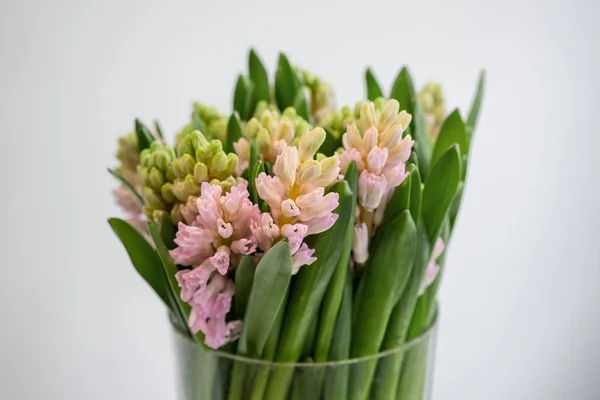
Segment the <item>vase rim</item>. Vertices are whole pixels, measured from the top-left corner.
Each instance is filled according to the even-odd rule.
[[[439,306],[437,306],[433,320],[429,327],[420,335],[398,346],[375,354],[336,361],[314,362],[284,362],[270,361],[229,353],[219,350],[207,349],[202,345],[184,336],[177,329],[173,329],[176,335],[198,347],[204,352],[212,354],[217,357],[259,366],[264,366],[272,368],[300,368],[336,367],[370,361],[380,359],[398,353],[406,351],[430,338],[435,333],[438,324],[439,310]]]

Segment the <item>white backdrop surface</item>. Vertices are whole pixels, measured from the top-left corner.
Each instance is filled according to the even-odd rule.
[[[419,85],[432,78],[444,82],[449,105],[468,109],[479,67],[488,70],[486,99],[472,153],[468,188],[451,248],[441,296],[442,307],[434,395],[435,400],[529,400],[598,399],[600,358],[599,337],[600,226],[597,114],[599,86],[598,3],[593,1],[549,1],[357,2],[305,1],[286,4],[277,1],[233,2],[23,0],[0,2],[0,115],[2,194],[0,293],[0,398],[59,400],[173,399],[175,386],[169,326],[159,302],[136,274],[104,219],[120,214],[109,193],[114,184],[104,167],[112,165],[116,138],[131,129],[136,116],[148,121],[157,116],[169,132],[177,130],[188,116],[192,100],[206,101],[229,112],[235,75],[244,70],[248,47],[253,45],[273,71],[278,50],[285,50],[292,59],[336,85],[339,104],[348,104],[363,96],[363,69],[370,64],[388,88],[400,66],[407,63]]]

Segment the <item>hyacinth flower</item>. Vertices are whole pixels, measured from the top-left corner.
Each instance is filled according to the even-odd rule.
[[[251,227],[259,247],[266,252],[275,243],[283,238],[289,241],[293,258],[293,274],[297,272],[302,265],[309,265],[317,259],[311,256],[315,252],[302,242],[307,235],[320,233],[329,229],[339,216],[332,211],[338,206],[338,193],[325,193],[325,188],[337,180],[340,169],[337,155],[317,161],[312,158],[325,139],[324,129],[318,128],[302,134],[298,146],[287,146],[276,159],[273,169],[274,177],[261,173],[256,180],[256,185],[259,196],[270,206],[270,213],[262,215]]]
[[[414,142],[409,134],[403,137],[403,133],[411,121],[411,116],[405,111],[399,111],[399,103],[394,99],[387,101],[378,116],[373,102],[364,102],[361,107],[359,120],[354,123],[348,125],[346,133],[342,137],[344,149],[340,157],[340,165],[343,173],[351,162],[355,162],[359,173],[358,190],[358,197],[360,222],[364,223],[369,234],[365,235],[361,225],[360,234],[355,237],[355,249],[368,247],[368,240],[373,235],[376,211],[380,206],[385,207],[385,200],[390,196],[392,192],[409,175],[405,170],[405,165],[409,157]],[[355,252],[355,261],[362,265],[366,260],[364,256]],[[382,209],[377,214],[382,215]]]
[[[250,150],[250,141],[253,140],[256,142],[261,160],[270,164],[274,164],[278,156],[286,147],[296,143],[300,134],[310,128],[310,125],[300,118],[301,122],[297,122],[299,117],[295,114],[295,110],[291,108],[285,110],[282,115],[277,112],[265,107],[246,123],[244,131],[245,137],[240,138],[233,146],[239,158],[239,165],[236,173],[239,175],[249,166]]]
[[[433,252],[424,277],[419,290],[419,295],[422,295],[425,291],[435,280],[439,272],[440,267],[437,263],[437,259],[441,256],[445,248],[442,238],[438,238],[436,241]]]
[[[238,159],[236,154],[223,152],[222,143],[218,140],[208,141],[200,131],[193,131],[180,138],[176,151],[173,147],[155,141],[146,149],[141,152],[141,162],[138,168],[138,173],[142,180],[142,195],[145,201],[144,213],[151,219],[159,220],[162,213],[168,214],[174,223],[185,220],[187,216],[194,213],[193,205],[190,209],[190,197],[199,197],[201,185],[204,181],[218,185],[227,190],[232,186],[243,181],[240,177],[236,179],[233,175],[237,167]]]
[[[189,324],[194,333],[201,331],[206,335],[206,344],[214,348],[220,347],[232,329],[225,329],[225,316],[230,309],[234,286],[232,281],[226,277],[233,265],[237,265],[242,256],[256,252],[256,244],[250,226],[259,216],[258,206],[251,203],[245,183],[231,186],[230,192],[224,194],[221,186],[203,182],[201,186],[201,194],[196,200],[195,218],[190,225],[179,222],[175,242],[179,246],[170,252],[172,257],[179,265],[192,266],[192,270],[179,271],[176,276],[181,289],[181,299],[189,303],[192,309]]]
[[[442,85],[434,82],[430,82],[426,84],[418,95],[418,100],[422,107],[428,132],[432,141],[434,141],[437,137],[442,123],[446,115],[446,104]]]

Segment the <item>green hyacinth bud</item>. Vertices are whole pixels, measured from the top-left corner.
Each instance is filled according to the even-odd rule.
[[[160,191],[161,188],[165,181],[163,173],[157,168],[156,167],[152,167],[149,174],[148,179],[150,187],[158,191]]]
[[[160,190],[161,196],[164,201],[168,204],[171,204],[175,202],[175,197],[172,191],[172,183],[168,182],[164,184],[163,184]]]
[[[119,138],[118,141],[118,145],[116,155],[121,164],[119,168],[123,169],[127,169],[131,171],[136,171],[137,167],[140,162],[140,157],[138,149],[137,137],[135,131]]]
[[[203,182],[207,181],[209,179],[209,175],[207,166],[203,163],[202,162],[198,162],[194,167],[193,173],[194,175],[195,180],[200,183]]]
[[[152,210],[165,210],[166,206],[162,199],[152,188],[148,187],[144,187],[142,191],[142,196],[147,207],[148,207]]]
[[[257,135],[261,128],[262,128],[260,123],[257,118],[252,118],[247,122],[246,127],[246,136],[251,139],[255,139]]]
[[[214,178],[221,179],[227,177],[222,175],[226,174],[227,168],[227,156],[222,150],[212,157],[212,160],[210,166],[210,170],[211,176],[216,177]]]

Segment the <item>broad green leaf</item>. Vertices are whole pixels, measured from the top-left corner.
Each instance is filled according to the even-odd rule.
[[[137,118],[135,121],[135,130],[138,143],[138,151],[141,153],[142,150],[149,148],[151,143],[154,141],[154,137],[145,125]]]
[[[458,145],[452,145],[438,161],[433,168],[425,183],[423,190],[422,211],[422,216],[426,225],[431,244],[435,241],[439,235],[442,223],[452,202],[457,191],[460,180],[461,167],[460,164],[460,157]]]
[[[270,93],[268,75],[267,71],[254,49],[251,49],[249,55],[248,61],[250,78],[254,85],[253,95],[255,104],[259,101],[263,101],[270,102]]]
[[[293,106],[296,110],[297,114],[303,118],[310,123],[312,123],[311,107],[310,102],[310,90],[305,87],[299,89],[296,93],[296,95],[294,99]]]
[[[349,268],[349,262],[353,241],[353,229],[347,229],[342,252],[322,302],[319,320],[318,330],[316,339],[314,357],[316,362],[323,362],[327,360],[329,355],[332,338],[341,304],[347,275]],[[355,163],[351,162],[348,167],[346,174],[346,178],[351,189],[355,196],[357,195],[357,172]],[[355,216],[351,216],[350,226],[353,227]]]
[[[339,193],[339,206],[335,211],[339,216],[333,227],[322,233],[311,236],[306,240],[309,248],[315,249],[314,255],[317,259],[313,264],[302,267],[294,279],[294,284],[290,293],[290,301],[287,308],[282,332],[275,361],[282,362],[296,362],[300,357],[304,341],[310,324],[311,316],[317,313],[326,289],[342,254],[342,246],[337,245],[340,237],[345,238],[348,230],[354,228],[350,223],[356,207],[356,198],[346,181],[335,183],[329,191]],[[266,399],[275,399],[284,398],[289,388],[293,374],[293,369],[275,369],[272,374],[267,391]]]
[[[251,291],[254,279],[254,277],[257,266],[252,256],[244,256],[241,261],[235,272],[235,294],[233,298],[235,315],[237,319],[243,320],[247,306],[248,301]]]
[[[400,104],[400,109],[405,110],[410,114],[414,114],[414,101],[416,94],[412,78],[407,67],[403,67],[398,74],[392,86],[390,97],[397,100]]]
[[[130,258],[133,265],[142,278],[146,281],[169,309],[171,309],[171,303],[168,294],[168,285],[164,277],[161,261],[150,244],[138,231],[125,221],[115,218],[110,218],[108,221],[111,227],[124,246]]]
[[[164,135],[163,130],[161,126],[159,121],[155,119],[154,124],[156,132],[159,137],[159,138],[164,139]]]
[[[421,221],[417,229],[417,248],[413,267],[408,281],[398,301],[394,307],[387,326],[385,336],[381,347],[381,351],[397,348],[405,342],[418,297],[418,293],[431,256],[431,249],[425,226]],[[394,399],[396,394],[400,372],[405,354],[401,352],[381,359],[377,368],[377,384],[372,397],[377,400],[388,399]]]
[[[458,144],[462,154],[466,156],[469,152],[468,142],[466,135],[464,122],[463,122],[458,109],[456,109],[446,117],[441,127],[436,141],[432,157],[432,161],[431,165],[434,167],[438,159],[454,144]]]
[[[118,171],[108,168],[108,172],[112,175],[124,185],[126,186],[128,190],[132,192],[134,194],[141,205],[144,205],[144,201],[142,197],[135,189]]]
[[[390,316],[398,299],[409,279],[413,266],[417,244],[416,228],[409,211],[405,210],[392,221],[386,228],[381,239],[372,251],[360,283],[360,296],[355,303],[355,318],[353,322],[351,356],[355,358],[374,354],[378,352],[383,341]],[[376,360],[369,362],[359,363],[352,366],[349,393],[352,399],[367,399],[375,370]]]
[[[235,151],[233,144],[239,140],[242,136],[242,132],[243,130],[241,121],[237,112],[234,111],[228,120],[227,129],[227,136],[224,151],[228,153],[236,152]]]
[[[189,304],[181,300],[179,286],[175,276],[178,271],[178,269],[171,257],[168,249],[163,240],[159,225],[152,221],[150,221],[148,226],[150,235],[154,243],[168,282],[170,288],[170,292],[175,301],[179,315],[185,320],[187,320],[191,311]],[[198,332],[193,338],[204,346],[204,336],[202,332]]]
[[[282,240],[266,252],[257,267],[245,314],[244,324],[238,347],[240,353],[252,357],[260,357],[279,310],[283,303],[290,282],[292,271],[292,259],[289,244]]]
[[[192,123],[193,129],[198,131],[205,135],[207,135],[207,133],[206,128],[204,122],[199,113],[200,112],[194,111],[192,114]]]
[[[261,359],[267,361],[271,361],[274,359],[284,317],[288,294],[289,294],[289,290],[287,291],[282,308],[281,306],[264,348]],[[263,400],[271,369],[268,365],[259,367],[254,376],[252,394],[250,398],[252,400]]]
[[[352,316],[352,300],[353,284],[351,275],[347,273],[341,306],[337,318],[330,351],[329,360],[336,361],[347,360],[350,355]],[[347,395],[349,374],[349,365],[341,365],[338,367],[327,369],[324,385],[324,399],[346,399]]]
[[[372,101],[380,97],[385,97],[381,88],[370,68],[367,68],[365,75],[366,86],[367,92],[367,99]]]
[[[475,131],[477,123],[484,94],[485,82],[485,72],[483,69],[479,74],[476,92],[471,107],[466,123],[466,128],[468,140],[470,142]]]
[[[326,136],[325,140],[321,146],[318,151],[328,157],[333,155],[342,145],[341,134],[338,138],[333,134],[331,130],[324,128],[325,132],[326,132]]]
[[[280,110],[282,110],[293,105],[296,95],[300,87],[299,79],[292,67],[287,57],[282,53],[280,53],[275,78],[275,96],[277,104]]]
[[[253,110],[251,110],[251,104],[253,93],[253,85],[251,80],[243,75],[239,75],[236,84],[234,92],[233,108],[239,115],[242,120],[247,121],[251,116]]]

